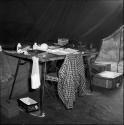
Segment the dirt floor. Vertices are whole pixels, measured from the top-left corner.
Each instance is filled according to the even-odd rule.
[[[118,88],[110,90],[94,86],[92,95],[85,96],[81,97],[76,96],[76,101],[72,110],[67,110],[59,99],[55,94],[54,92],[50,92],[49,90],[49,94],[45,94],[44,106],[46,115],[46,117],[42,118],[37,117],[30,115],[27,113],[20,111],[19,115],[16,116],[11,118],[6,118],[6,117],[2,115],[1,118],[1,124],[70,124],[68,123],[73,124],[117,124],[122,125],[123,123],[123,86],[124,80],[122,84],[119,88]],[[23,97],[28,96],[38,101],[39,99],[39,92],[38,90],[31,93],[26,93],[28,94],[21,96]],[[55,96],[49,96],[53,94]]]

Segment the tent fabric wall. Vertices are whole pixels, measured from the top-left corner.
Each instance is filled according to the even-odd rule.
[[[101,48],[99,55],[96,60],[97,61],[102,61],[100,62],[109,61],[118,62],[119,60],[119,62],[123,60],[123,28],[124,26],[122,26],[112,34],[105,38],[103,40]]]
[[[122,26],[113,33],[107,37],[103,39],[102,45],[98,56],[95,61],[96,62],[98,63],[101,62],[105,64],[111,64],[111,71],[124,73],[123,70],[123,59],[124,61],[123,52],[123,33],[124,25]]]
[[[34,43],[34,41],[41,43],[50,41],[51,42],[56,42],[57,38],[60,37],[65,37],[70,39],[70,41],[82,41],[83,44],[89,45],[89,43],[93,43],[93,46],[99,49],[101,45],[102,41],[103,38],[107,36],[113,32],[123,24],[123,0],[20,0],[22,1],[14,0],[4,0],[0,1],[0,41],[3,46],[8,46],[10,47],[17,44],[17,42],[22,42],[32,44]]]
[[[0,52],[0,99],[3,98],[4,100],[9,98],[9,95],[11,91],[13,82],[14,80],[14,76],[16,71],[18,59],[14,57],[7,55],[4,53]],[[22,95],[26,93],[30,90],[30,86],[29,82],[30,78],[30,72],[31,64],[27,62],[22,65],[20,65],[17,76],[13,91],[12,96],[12,98]],[[21,60],[22,64],[24,61],[25,60]]]

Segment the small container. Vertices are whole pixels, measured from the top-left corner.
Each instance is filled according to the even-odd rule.
[[[34,43],[33,48],[33,50],[36,50],[38,46],[37,43]]]
[[[23,98],[17,99],[18,105],[18,106],[26,112],[28,113],[31,112],[38,111],[39,109],[39,103],[29,97],[25,97]]]
[[[0,44],[0,53],[2,50],[2,46]]]
[[[19,51],[22,47],[21,43],[18,43],[17,46],[17,51],[18,53],[18,49]]]

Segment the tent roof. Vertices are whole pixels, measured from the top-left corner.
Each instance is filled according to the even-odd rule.
[[[82,41],[83,43],[88,44],[91,42],[94,42],[94,44],[98,45],[100,40],[107,36],[113,32],[122,25],[123,25],[123,0],[18,0],[1,0],[0,3],[0,41],[2,41],[2,44],[9,44],[9,42],[14,43],[20,41],[33,41],[31,42],[37,41],[41,42],[54,41],[59,37],[66,37],[72,40]]]

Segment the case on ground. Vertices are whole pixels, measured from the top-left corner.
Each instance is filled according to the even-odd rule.
[[[101,62],[99,63],[92,63],[91,66],[91,71],[92,75],[94,75],[101,72],[106,71],[111,71],[111,64],[105,64]]]
[[[122,83],[123,75],[122,73],[113,72],[109,71],[102,71],[104,72],[98,73],[93,77],[93,81],[92,84],[96,86],[107,88],[112,89],[110,88],[115,88],[119,87]]]
[[[39,103],[38,102],[34,100],[29,97],[25,97],[23,98],[17,99],[18,105],[21,109],[29,113],[29,112],[38,111],[39,109]]]

